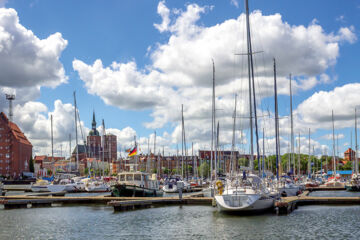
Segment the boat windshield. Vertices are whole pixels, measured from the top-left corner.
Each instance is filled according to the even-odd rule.
[[[141,181],[141,174],[135,174],[134,176],[134,180],[137,181]]]
[[[125,181],[125,175],[123,173],[121,176],[120,174],[119,180],[121,181]]]
[[[133,181],[133,175],[132,174],[128,174],[127,176],[126,174],[126,181]]]

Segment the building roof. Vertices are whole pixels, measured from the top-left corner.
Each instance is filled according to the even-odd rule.
[[[84,153],[86,153],[86,149],[85,145],[78,144],[78,152],[79,154]],[[76,146],[75,146],[73,151],[72,154],[76,154]]]
[[[49,156],[47,157],[49,161],[54,161],[52,160],[56,161],[65,160],[65,157],[53,157]]]
[[[339,170],[335,172],[338,174],[343,175],[351,175],[352,174],[352,170]],[[333,171],[328,171],[327,173],[328,175],[332,175],[333,173]]]
[[[348,148],[344,153],[344,154],[351,153],[351,152],[354,153],[355,151],[350,148]]]
[[[21,143],[23,144],[32,146],[32,145],[29,141],[24,134],[16,124],[10,121],[7,117],[5,113],[1,112],[0,114],[1,118],[3,118],[8,125],[8,126],[10,129],[12,134],[15,138],[17,140]]]
[[[38,163],[41,162],[42,162],[48,157],[45,155],[39,155],[41,156],[36,156],[34,157],[34,161]]]

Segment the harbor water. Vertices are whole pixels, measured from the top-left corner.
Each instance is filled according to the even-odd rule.
[[[33,208],[8,210],[0,209],[0,239],[358,239],[360,235],[360,206],[301,206],[289,215],[279,216],[272,213],[254,216],[244,216],[230,215],[219,213],[216,208],[209,206],[171,206],[124,212],[114,212],[113,208],[101,205],[72,206],[68,205],[48,208]],[[359,196],[359,193],[348,193],[344,191],[330,193],[340,197],[346,194],[353,194]],[[323,195],[329,194],[329,192],[316,192]]]

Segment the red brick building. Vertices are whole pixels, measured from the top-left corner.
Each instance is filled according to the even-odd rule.
[[[112,134],[106,134],[105,137],[104,156],[104,161],[107,162],[113,162],[117,160],[117,136]]]
[[[2,111],[0,114],[0,174],[4,176],[10,176],[16,178],[20,176],[23,171],[29,171],[29,161],[32,155],[32,144],[28,140],[24,134],[15,123],[11,122]]]

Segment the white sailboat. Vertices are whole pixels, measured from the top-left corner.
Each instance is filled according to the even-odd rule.
[[[246,176],[245,170],[242,177],[238,176],[232,176],[227,181],[223,192],[224,187],[221,181],[216,181],[219,193],[215,198],[219,211],[226,212],[261,212],[273,207],[274,203],[274,199],[270,193],[264,181],[259,176],[252,174]],[[249,87],[250,127],[251,146],[250,161],[250,171],[253,171],[253,129],[252,124],[253,118],[252,107],[254,107],[255,131],[256,137],[257,157],[259,161],[258,125],[257,127],[257,122],[256,103],[254,78],[253,55],[251,43],[249,17],[249,13],[248,0],[245,0],[246,12],[247,43]],[[276,75],[273,76],[276,80]]]
[[[244,178],[241,182],[237,179],[234,181],[228,183],[226,188],[223,194],[215,196],[216,203],[219,211],[226,212],[250,212],[263,211],[273,207],[274,203],[274,198],[270,196],[269,192],[266,187],[263,183],[262,179],[256,175],[251,174],[245,178],[247,179],[245,181]]]

